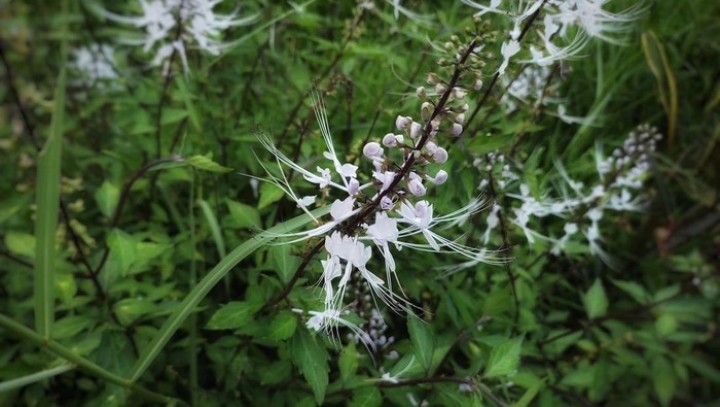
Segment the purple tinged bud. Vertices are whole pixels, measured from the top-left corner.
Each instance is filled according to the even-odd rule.
[[[366,157],[375,159],[380,158],[383,154],[383,149],[378,142],[368,142],[363,148],[363,153]]]
[[[419,124],[421,123],[413,122],[412,123],[410,127],[410,137],[413,139],[417,138],[420,133],[423,127]]]
[[[461,125],[462,124],[454,123],[452,128],[452,132],[453,136],[458,136],[462,133],[463,129],[463,126]]]
[[[446,150],[442,147],[438,147],[436,151],[433,154],[433,158],[435,162],[441,164],[446,162],[448,158],[448,154]]]
[[[398,115],[395,123],[398,130],[406,130],[412,121],[412,117]]]
[[[380,203],[381,209],[386,210],[391,210],[394,206],[392,199],[387,196],[385,196],[381,199]]]
[[[352,195],[356,195],[359,192],[360,188],[360,184],[358,180],[354,178],[353,178],[349,181],[348,186],[348,194],[352,196]]]
[[[397,144],[397,140],[394,134],[390,133],[388,133],[383,137],[382,144],[387,147],[395,147]]]
[[[421,179],[418,178],[412,179],[408,182],[408,188],[410,192],[411,193],[415,196],[424,196],[426,193],[426,189],[424,185],[422,184]]]
[[[404,136],[401,134],[397,134],[395,135],[394,135],[396,142],[400,144],[404,143]]]
[[[432,183],[436,185],[440,185],[445,183],[446,182],[448,178],[448,174],[447,172],[443,170],[439,170],[435,177],[433,178],[429,178]]]
[[[437,151],[438,147],[433,141],[428,141],[425,145],[425,149],[431,154],[433,154]]]

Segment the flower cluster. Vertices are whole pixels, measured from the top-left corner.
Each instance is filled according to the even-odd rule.
[[[509,16],[513,24],[507,39],[503,42],[500,50],[503,60],[498,70],[499,75],[504,74],[512,58],[521,51],[520,41],[525,31],[525,25],[531,21],[537,19],[537,41],[529,46],[530,58],[520,62],[548,66],[557,61],[569,59],[578,54],[587,43],[589,38],[596,38],[606,41],[617,42],[615,35],[628,29],[630,22],[637,18],[641,10],[639,3],[619,13],[608,12],[604,7],[609,0],[554,0],[520,1],[491,0],[489,6],[470,0],[461,0],[466,4],[478,10],[477,17],[490,13]],[[542,10],[543,18],[537,18]]]
[[[396,271],[395,251],[406,249],[434,252],[451,252],[476,262],[489,262],[494,259],[486,250],[466,246],[435,231],[441,228],[460,223],[484,207],[480,200],[473,200],[466,206],[447,215],[437,216],[433,204],[426,197],[429,185],[441,185],[450,177],[444,169],[430,172],[425,169],[430,165],[446,163],[448,151],[439,145],[438,134],[458,135],[462,131],[461,122],[468,105],[462,100],[466,92],[459,88],[444,89],[444,99],[446,108],[437,110],[430,102],[423,103],[421,110],[422,124],[407,116],[397,116],[395,123],[396,132],[386,134],[380,141],[371,141],[364,145],[362,152],[371,169],[366,176],[362,176],[359,165],[345,162],[335,151],[323,103],[316,97],[315,112],[327,150],[322,155],[331,164],[326,167],[316,165],[316,171],[311,171],[290,159],[276,148],[269,138],[261,135],[260,142],[275,156],[277,162],[302,175],[307,182],[316,186],[322,200],[329,198],[333,189],[341,192],[341,197],[335,199],[330,206],[330,217],[313,229],[289,235],[299,241],[311,237],[324,235],[325,258],[321,262],[323,272],[320,281],[323,293],[324,308],[308,326],[317,330],[327,330],[339,325],[336,316],[347,314],[352,281],[360,281],[367,286],[374,302],[381,301],[395,311],[409,310],[410,305],[402,294],[402,289],[392,287],[400,284]],[[268,177],[262,180],[271,182],[281,188],[298,206],[310,214],[309,206],[317,204],[318,194],[299,197],[291,187],[283,172],[278,177],[265,167]],[[370,262],[374,252],[379,254],[384,263],[384,278],[370,270]],[[374,342],[365,334],[357,336],[368,346],[374,346]]]
[[[619,211],[634,211],[640,209],[642,201],[639,193],[650,167],[650,156],[654,151],[661,136],[656,129],[647,125],[641,125],[637,130],[630,133],[623,146],[614,150],[610,157],[604,158],[599,147],[596,151],[596,167],[598,178],[596,185],[587,186],[582,182],[573,179],[561,163],[556,164],[559,176],[554,178],[560,182],[556,187],[561,197],[548,196],[550,189],[546,187],[544,196],[532,194],[529,186],[523,182],[522,167],[516,173],[502,154],[495,153],[475,161],[475,166],[491,175],[491,181],[485,180],[479,185],[482,190],[489,186],[489,182],[495,182],[505,196],[511,198],[516,204],[506,209],[497,204],[492,209],[487,218],[487,229],[483,238],[487,244],[491,232],[498,226],[498,211],[504,211],[510,222],[520,229],[530,244],[542,241],[552,244],[551,251],[556,254],[567,250],[571,240],[580,243],[584,239],[591,253],[611,264],[611,259],[605,254],[600,245],[601,240],[600,223],[606,210]],[[550,233],[538,230],[539,225],[533,219],[555,216],[566,220],[561,234],[553,237]]]
[[[237,18],[237,11],[227,15],[217,14],[212,9],[223,0],[139,0],[142,11],[142,15],[131,17],[116,14],[106,10],[100,10],[101,15],[116,22],[133,26],[144,30],[144,36],[140,39],[125,39],[124,41],[133,45],[142,45],[145,53],[153,51],[155,54],[151,65],[159,66],[169,59],[172,54],[176,52],[181,58],[184,68],[188,71],[186,48],[189,44],[213,55],[218,55],[225,45],[219,38],[222,32],[231,27],[246,25],[254,21],[256,16]]]

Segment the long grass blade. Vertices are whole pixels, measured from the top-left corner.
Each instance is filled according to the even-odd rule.
[[[134,383],[141,377],[171,338],[182,325],[195,308],[218,282],[236,265],[246,257],[259,248],[273,240],[275,236],[292,231],[303,226],[312,220],[308,215],[303,214],[273,227],[246,241],[231,252],[218,263],[192,290],[166,321],[151,343],[144,350],[134,366],[129,381]],[[317,218],[329,213],[330,208],[327,206],[316,210],[311,213]]]
[[[66,40],[63,40],[61,46],[60,70],[55,90],[52,121],[48,140],[39,154],[38,161],[37,186],[36,195],[37,214],[35,226],[36,248],[36,256],[34,282],[35,318],[35,324],[37,332],[47,339],[50,338],[54,317],[54,298],[55,237],[58,222],[61,162],[62,138],[65,104],[65,92],[67,47]],[[63,10],[68,9],[64,1]]]

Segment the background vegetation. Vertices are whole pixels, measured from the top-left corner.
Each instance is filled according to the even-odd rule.
[[[287,231],[309,227],[309,220],[271,184],[254,185],[244,174],[264,175],[259,162],[272,163],[257,141],[256,128],[272,136],[281,150],[311,168],[324,149],[307,92],[315,87],[324,97],[336,146],[350,162],[359,158],[364,142],[393,130],[396,115],[417,115],[420,103],[414,93],[444,55],[438,47],[473,26],[473,9],[459,2],[402,2],[427,20],[394,16],[393,4],[377,1],[373,9],[350,2],[315,2],[305,5],[266,1],[244,2],[242,12],[260,15],[252,25],[229,28],[224,35],[233,45],[217,57],[188,50],[189,71],[174,57],[166,77],[138,47],[115,45],[117,79],[90,81],[75,67],[73,50],[89,44],[111,43],[133,29],[98,17],[92,2],[0,2],[0,155],[0,405],[316,405],[710,405],[720,400],[719,344],[717,327],[720,251],[719,179],[720,129],[720,3],[652,1],[620,46],[593,41],[579,58],[557,66],[551,89],[565,99],[570,114],[593,118],[589,125],[563,123],[551,109],[536,104],[509,114],[502,104],[502,82],[480,103],[497,61],[489,61],[483,89],[469,93],[470,108],[483,107],[450,151],[448,184],[429,193],[439,212],[447,213],[480,193],[476,187],[490,175],[472,162],[498,151],[520,167],[535,196],[558,193],[558,160],[574,178],[594,182],[594,147],[599,143],[609,152],[642,122],[652,124],[663,134],[644,187],[647,204],[642,211],[607,215],[602,225],[603,249],[612,261],[595,256],[582,244],[557,254],[549,244],[529,244],[520,229],[509,223],[493,234],[488,246],[510,260],[506,265],[477,265],[445,277],[440,268],[458,264],[457,258],[403,250],[396,258],[404,291],[426,322],[385,311],[386,337],[395,341],[372,355],[344,335],[336,342],[305,328],[305,316],[292,310],[312,308],[320,265],[316,260],[304,276],[294,276],[310,249],[308,244],[272,245],[266,230]],[[488,214],[486,210],[454,230],[471,244],[481,244]],[[542,218],[533,227],[549,231],[562,230],[564,219]],[[511,198],[500,191],[484,191],[486,199],[510,207]],[[131,2],[106,6],[118,13],[133,14],[138,6]],[[232,12],[234,2],[225,2],[216,9]]]

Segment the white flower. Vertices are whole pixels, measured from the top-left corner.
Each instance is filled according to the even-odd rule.
[[[353,207],[356,199],[350,196],[345,199],[341,201],[336,199],[331,206],[330,214],[334,221],[334,222],[339,223],[353,215],[354,212]]]
[[[81,77],[80,81],[85,83],[89,86],[93,86],[97,84],[116,79],[118,75],[114,67],[115,63],[114,50],[112,47],[106,44],[101,45],[82,47],[73,50],[73,58],[71,62],[71,68],[78,72]]]

